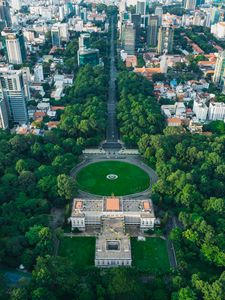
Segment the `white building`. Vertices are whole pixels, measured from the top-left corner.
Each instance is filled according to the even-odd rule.
[[[151,200],[123,199],[122,198],[108,197],[109,198],[95,199],[74,199],[70,220],[72,229],[77,228],[84,231],[87,226],[93,226],[100,227],[101,225],[102,219],[107,218],[113,217],[123,218],[125,225],[132,225],[139,226],[141,230],[154,229],[154,225],[156,220],[153,205]]]
[[[8,117],[6,105],[5,100],[3,97],[1,97],[0,102],[0,128],[3,129],[7,129],[8,127]]]
[[[225,118],[225,103],[221,102],[211,102],[209,106],[209,110],[208,115],[209,120],[224,120]]]
[[[222,39],[225,39],[225,22],[220,22],[218,23],[217,23],[211,26],[211,32],[216,38],[224,40]]]
[[[34,68],[34,82],[38,83],[42,83],[40,82],[44,81],[43,65],[40,63],[38,64],[36,64]]]
[[[15,10],[19,11],[21,9],[22,3],[21,5],[21,0],[12,0],[11,5],[12,3],[12,8]]]
[[[202,122],[206,121],[208,112],[208,108],[206,104],[204,102],[198,101],[195,99],[193,106],[193,112],[195,113],[197,120]]]
[[[2,90],[2,94],[6,104],[8,117],[15,123],[18,124],[24,124],[28,122],[27,105],[26,107],[27,98],[25,90],[25,85],[22,71],[20,70],[0,70],[0,89]]]

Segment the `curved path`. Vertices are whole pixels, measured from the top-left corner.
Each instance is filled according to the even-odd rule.
[[[153,184],[156,183],[156,182],[158,178],[156,172],[151,168],[136,158],[132,157],[127,157],[123,159],[119,158],[118,159],[112,158],[103,158],[89,157],[79,164],[72,170],[70,175],[75,178],[78,172],[85,167],[89,165],[97,162],[108,161],[118,161],[125,162],[136,165],[137,166],[145,171],[148,175],[150,179],[150,185],[148,189],[144,191],[137,193],[123,196],[123,198],[129,197],[130,198],[144,198],[148,197],[151,193],[151,189]],[[96,195],[80,190],[79,191],[79,195],[83,198],[92,197],[97,198],[101,197],[100,195]]]

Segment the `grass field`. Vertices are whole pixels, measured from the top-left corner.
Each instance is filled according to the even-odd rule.
[[[145,171],[138,167],[134,165],[128,163],[117,161],[104,161],[91,164],[84,168],[77,174],[76,178],[78,185],[80,189],[96,195],[111,196],[109,195],[121,196],[125,195],[132,194],[146,190],[150,184],[150,180],[148,175]],[[113,180],[108,179],[106,175],[113,174],[119,176]]]
[[[163,240],[159,238],[146,238],[146,241],[138,241],[137,238],[131,238],[131,242],[132,256],[133,261],[132,264],[140,270],[143,271],[147,271],[153,274],[157,273],[158,272],[164,272],[168,271],[170,267],[169,262],[166,244],[166,241]]]
[[[94,265],[95,249],[95,237],[75,237],[71,238],[69,237],[65,237],[61,240],[59,250],[59,255],[64,257],[68,257],[69,259],[76,268],[85,268],[83,267]]]

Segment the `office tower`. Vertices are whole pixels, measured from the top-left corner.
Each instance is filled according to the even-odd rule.
[[[65,16],[64,6],[59,6],[59,20],[62,21],[63,21],[63,20]]]
[[[90,34],[88,33],[83,33],[85,34],[81,34],[79,38],[79,48],[86,48],[86,49],[90,48]]]
[[[14,123],[19,124],[24,124],[28,122],[27,106],[26,105],[27,100],[28,100],[25,94],[25,89],[22,71],[20,70],[11,70],[7,69],[9,70],[0,70],[0,88],[2,92],[2,95],[6,103],[7,111],[9,119],[11,119]]]
[[[129,55],[133,55],[135,54],[136,38],[136,31],[133,24],[129,22],[128,22],[122,25],[122,34],[121,41],[123,50]]]
[[[3,97],[2,93],[0,91],[0,128],[3,129],[7,129],[9,125],[9,123],[7,111],[5,100]]]
[[[85,7],[83,7],[81,13],[80,12],[81,19],[85,22],[87,22],[87,8]]]
[[[10,28],[6,28],[2,31],[3,41],[4,45],[7,52],[7,58],[9,63],[14,64],[22,64],[25,62],[26,56],[26,51],[24,39],[23,34],[21,30],[14,30]]]
[[[148,14],[149,10],[149,1],[147,0],[139,0],[137,1],[136,10],[136,14],[144,15]]]
[[[222,85],[224,80],[225,72],[225,50],[218,55],[218,57],[216,63],[215,70],[213,78],[213,82],[218,85]]]
[[[158,16],[158,21],[159,19],[158,23],[159,21],[159,26],[163,25],[162,24],[163,9],[162,7],[156,7],[155,10],[155,15]]]
[[[211,15],[210,19],[211,25],[213,25],[219,22],[220,20],[220,10],[218,8],[214,7],[210,8],[210,17]]]
[[[21,8],[22,7],[21,0],[12,0],[11,2],[12,4],[11,5],[13,9],[19,11]]]
[[[142,19],[141,21],[141,15],[137,14],[132,14],[131,17],[131,22],[133,23],[136,33],[136,41],[135,41],[137,48],[139,45],[138,46],[140,34],[141,28]]]
[[[160,54],[167,53],[171,53],[173,49],[173,43],[174,33],[174,29],[171,27],[165,27],[161,26],[159,29],[158,38],[158,53]]]
[[[5,24],[5,26],[10,27],[12,25],[10,12],[10,8],[7,0],[0,0],[0,20],[4,22]]]
[[[58,24],[54,24],[51,29],[51,34],[52,46],[55,47],[61,47],[60,31],[59,26],[56,25]]]
[[[157,45],[158,32],[159,26],[159,20],[158,16],[154,15],[150,15],[149,18],[149,24],[147,28],[147,46],[150,47],[156,47]]]
[[[195,10],[196,6],[196,0],[185,0],[184,3],[184,8],[188,10]]]
[[[78,65],[81,66],[88,64],[92,65],[94,66],[99,64],[99,50],[90,48],[90,34],[86,33],[82,34],[81,34],[79,38],[79,49],[77,53],[78,59]]]
[[[38,83],[42,83],[40,82],[44,81],[43,65],[40,63],[39,63],[35,65],[34,70],[34,82]]]

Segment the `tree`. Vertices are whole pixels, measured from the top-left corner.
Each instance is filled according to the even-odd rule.
[[[59,195],[60,196],[65,199],[68,200],[72,199],[76,191],[76,185],[74,180],[70,177],[64,174],[60,174],[62,175],[58,175],[57,180],[57,185],[58,189],[57,191]]]

